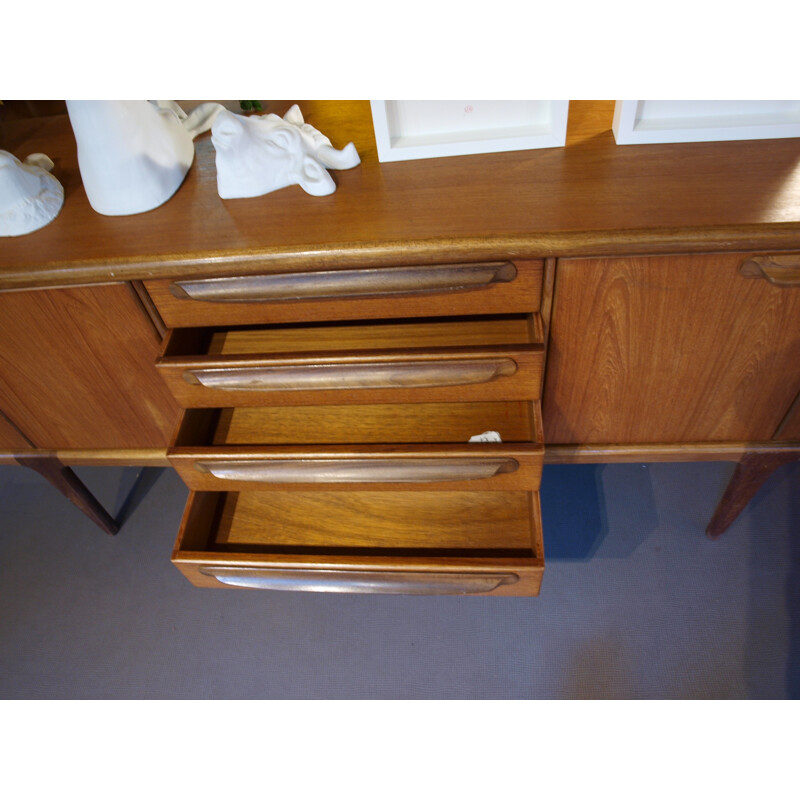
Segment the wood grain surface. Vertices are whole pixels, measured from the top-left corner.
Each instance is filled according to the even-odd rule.
[[[279,492],[232,494],[191,491],[173,553],[173,563],[194,585],[219,589],[224,585],[208,574],[208,567],[241,567],[247,569],[322,569],[362,571],[409,571],[428,574],[431,578],[491,572],[512,572],[519,580],[499,587],[491,594],[532,596],[539,594],[544,568],[539,493],[496,494],[457,492],[443,500],[438,492],[432,499],[419,492],[406,499],[396,493],[359,493],[355,496],[335,495],[337,511],[332,514],[331,496],[311,492],[302,501],[295,495],[282,499]],[[275,509],[277,526],[264,525],[269,506]],[[319,520],[320,514],[334,517],[331,530]],[[503,524],[492,532],[482,518]],[[231,534],[242,542],[230,543]],[[339,536],[339,547],[331,544]],[[274,537],[286,543],[274,544]]]
[[[541,344],[479,348],[421,349],[408,351],[340,352],[321,355],[305,354],[270,357],[252,356],[233,357],[213,356],[159,358],[157,368],[176,399],[183,408],[277,405],[307,405],[435,402],[531,400],[539,398],[544,355]]]
[[[783,421],[776,434],[776,438],[781,441],[793,441],[800,442],[800,395],[799,393],[791,408]]]
[[[286,406],[231,408],[216,410],[189,409],[185,412],[182,426],[172,446],[202,446],[346,444],[467,443],[471,437],[495,430],[506,443],[542,442],[539,402],[504,402],[391,404],[330,406]]]
[[[159,337],[130,288],[125,283],[77,288],[0,293],[0,407],[36,447],[46,449],[75,448],[165,448],[180,411],[152,366],[160,346]]]
[[[735,468],[733,475],[706,530],[707,535],[712,539],[718,538],[732,523],[774,471],[780,467],[797,460],[800,454],[788,452],[767,454],[750,452],[745,454]]]
[[[544,453],[542,445],[520,445],[488,443],[466,445],[347,445],[276,447],[241,446],[234,448],[174,448],[169,451],[170,462],[190,489],[208,491],[248,491],[270,487],[281,490],[353,491],[432,491],[443,492],[458,490],[502,492],[507,491],[539,491]]]
[[[47,454],[37,454],[30,456],[22,456],[17,459],[18,464],[33,470],[39,474],[68,499],[106,533],[110,535],[116,534],[119,529],[119,524],[93,495],[71,468],[61,463],[57,458]]]
[[[356,492],[348,493],[252,491],[228,494],[216,538],[218,544],[235,544],[276,546],[390,548],[528,550],[532,549],[529,494],[525,492],[483,493],[463,492]]]
[[[181,407],[354,404],[417,402],[527,400],[539,397],[544,356],[541,321],[538,314],[520,316],[406,321],[385,324],[290,326],[210,332],[199,329],[176,329],[169,332],[156,366]]]
[[[0,409],[0,450],[11,451],[19,449],[23,450],[32,447],[32,444],[16,426],[13,422],[6,417],[4,413]]]
[[[747,453],[782,455],[793,454],[800,458],[800,443],[773,441],[760,442],[741,441],[717,443],[695,442],[672,444],[624,444],[620,445],[602,444],[551,444],[546,447],[545,464],[615,463],[669,462],[673,463],[705,461],[723,461],[738,462]]]
[[[776,287],[762,279],[743,277],[739,272],[742,256],[731,254],[665,257],[573,260],[559,262],[548,362],[547,386],[543,407],[547,443],[660,443],[771,440],[800,389],[800,290]]]
[[[159,209],[128,217],[105,217],[92,211],[80,180],[74,138],[66,115],[1,123],[2,146],[22,159],[32,152],[46,152],[55,162],[54,174],[65,188],[65,207],[51,224],[29,236],[6,240],[0,254],[0,288],[104,281],[116,278],[145,279],[372,266],[499,260],[530,257],[750,249],[796,249],[800,227],[800,139],[616,146],[611,131],[613,101],[572,101],[566,147],[381,164],[378,160],[368,101],[298,101],[307,121],[329,136],[337,147],[354,141],[363,162],[356,168],[333,173],[339,189],[328,197],[311,197],[295,186],[258,198],[222,200],[217,193],[213,146],[208,133],[196,140],[196,160],[179,191]],[[264,111],[282,114],[294,101],[269,101]]]
[[[485,318],[438,319],[434,321],[405,320],[386,323],[335,324],[310,326],[297,325],[223,331],[212,336],[207,353],[225,355],[342,351],[432,348],[525,344],[532,342],[528,316],[522,314]]]
[[[383,297],[366,296],[349,298],[295,299],[267,302],[213,302],[174,295],[176,281],[168,280],[153,280],[145,283],[148,292],[169,327],[260,324],[303,321],[391,318],[400,316],[415,317],[475,314],[504,314],[537,311],[540,305],[543,265],[541,260],[518,260],[512,265],[516,273],[512,280],[493,282],[484,287],[458,291],[443,290]],[[305,277],[312,285],[337,271],[303,273],[275,273],[274,277],[291,282]],[[370,270],[340,270],[349,275],[368,274],[372,286],[375,274],[387,281],[392,273],[409,271],[405,266]],[[220,280],[243,281],[266,277],[261,275],[219,279],[199,279],[217,284]],[[441,265],[427,265],[413,268],[427,275],[436,274]],[[511,266],[509,262],[500,262],[501,270]]]

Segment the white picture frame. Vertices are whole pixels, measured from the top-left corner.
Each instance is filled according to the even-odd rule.
[[[373,100],[371,106],[379,161],[386,162],[557,147],[565,145],[569,101],[495,101]]]
[[[682,101],[660,100],[617,100],[612,126],[617,145],[637,144],[721,141],[800,137],[800,100],[698,100]]]

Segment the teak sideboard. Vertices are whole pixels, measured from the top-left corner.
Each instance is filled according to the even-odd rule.
[[[358,168],[335,173],[336,194],[316,199],[295,186],[260,198],[224,201],[217,195],[213,148],[208,134],[197,140],[195,162],[179,192],[160,208],[134,217],[104,217],[91,210],[81,183],[74,138],[65,114],[0,120],[0,146],[21,158],[44,151],[66,193],[57,220],[34,234],[0,240],[0,461],[38,470],[109,533],[118,526],[70,469],[77,465],[172,465],[191,489],[172,560],[195,585],[356,592],[539,594],[544,566],[538,487],[544,463],[728,460],[738,464],[706,532],[721,535],[775,467],[800,457],[800,139],[617,147],[611,129],[613,102],[572,101],[566,147],[384,164],[378,162],[368,102],[300,101],[306,119],[340,147],[353,140],[363,160]],[[274,100],[265,110],[282,114],[291,103]],[[501,441],[469,441],[491,430]]]

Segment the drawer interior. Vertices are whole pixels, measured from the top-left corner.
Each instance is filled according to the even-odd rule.
[[[497,432],[504,443],[539,443],[543,441],[540,407],[538,402],[512,401],[504,402],[388,404],[334,406],[277,406],[187,410],[172,444],[171,448],[240,445],[270,446],[274,445],[445,444],[465,444],[473,437],[488,431]]]
[[[477,347],[534,344],[542,342],[541,323],[538,314],[514,314],[476,317],[434,318],[258,326],[227,329],[206,328],[202,329],[187,328],[172,331],[166,341],[163,357],[189,355],[230,356],[265,354],[311,353],[456,347]]]
[[[337,493],[315,492],[251,491],[222,493],[208,492],[192,493],[174,556],[190,552],[209,554],[278,554],[298,556],[400,556],[542,559],[539,501],[536,492],[347,492]]]

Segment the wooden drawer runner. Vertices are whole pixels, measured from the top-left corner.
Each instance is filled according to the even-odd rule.
[[[188,410],[169,451],[170,462],[191,490],[251,490],[261,485],[283,489],[364,490],[538,490],[543,462],[542,427],[538,401],[505,403],[427,404],[315,407],[280,407]],[[503,443],[469,442],[470,437],[495,430]]]
[[[539,499],[537,492],[310,492],[255,491],[237,493],[191,492],[171,560],[196,586],[401,594],[467,594],[538,595],[544,569]]]
[[[223,330],[190,328],[171,330],[156,365],[179,403],[185,408],[242,406],[402,402],[435,402],[486,400],[529,400],[539,398],[543,360],[542,331],[539,314],[497,316],[304,325],[289,325]]]
[[[530,261],[360,269],[268,274],[202,279],[145,281],[145,286],[167,326],[172,328],[217,325],[237,325],[349,319],[371,319],[387,317],[529,312],[538,310],[540,305],[543,261]]]

